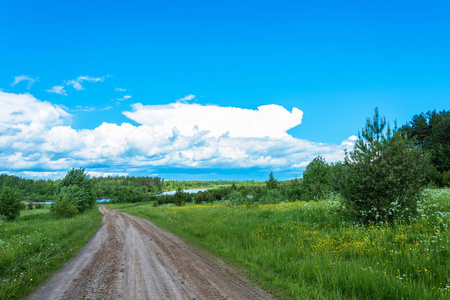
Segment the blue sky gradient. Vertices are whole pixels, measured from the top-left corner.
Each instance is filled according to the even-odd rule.
[[[168,179],[182,179],[182,176],[218,179],[235,176],[236,179],[265,179],[271,169],[283,179],[301,176],[304,166],[313,155],[329,155],[331,161],[342,157],[342,147],[337,147],[363,127],[365,118],[372,115],[375,106],[391,121],[396,120],[401,125],[410,120],[413,115],[433,109],[450,109],[450,3],[448,1],[0,1],[0,89],[5,93],[3,99],[28,92],[36,101],[48,101],[51,105],[60,107],[72,117],[50,126],[69,126],[76,131],[93,130],[106,123],[121,125],[124,122],[137,127],[143,124],[124,116],[136,108],[131,105],[141,103],[145,107],[156,109],[155,105],[171,104],[188,95],[196,96],[187,102],[192,105],[239,108],[257,112],[259,106],[275,104],[291,113],[295,107],[303,112],[302,123],[285,130],[294,144],[280,143],[280,147],[262,148],[261,155],[281,160],[260,166],[255,159],[253,164],[244,167],[242,162],[218,160],[208,165],[207,158],[200,168],[193,162],[152,167],[103,162],[103,166],[87,159],[84,166],[93,171],[126,173],[131,175],[168,175]],[[24,172],[55,172],[47,176],[59,176],[65,167],[78,167],[84,160],[80,157],[61,167],[50,168],[48,164],[25,164],[26,167],[16,168],[7,163],[9,155],[0,158],[0,171],[27,176]],[[298,140],[311,142],[317,149],[303,156],[292,156],[292,151],[306,151],[304,146],[298,146]],[[55,158],[65,156],[72,158],[77,149],[70,149],[65,152],[51,150],[49,156]],[[0,145],[5,153],[26,153],[22,148],[15,148],[8,144]],[[117,153],[125,158],[138,155],[130,150]],[[56,86],[63,86],[64,94],[47,92]],[[23,80],[14,85],[14,77],[23,75],[32,80]],[[70,80],[76,80],[84,89],[77,90]],[[217,154],[224,147],[217,141],[207,145],[219,145]],[[160,155],[170,155],[179,150],[168,150]],[[324,150],[319,144],[328,145],[335,150]],[[27,153],[28,161],[37,157]],[[92,80],[80,80],[80,76],[86,76]],[[267,122],[278,122],[277,116]],[[290,145],[281,151],[281,144]],[[250,149],[238,148],[248,154]]]

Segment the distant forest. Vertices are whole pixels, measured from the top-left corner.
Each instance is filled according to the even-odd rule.
[[[229,187],[235,184],[250,186],[261,185],[261,182],[249,181],[242,182],[238,181],[201,181],[197,180],[189,181],[181,181],[167,180],[157,177],[144,177],[122,176],[112,177],[110,176],[106,177],[96,177],[92,178],[94,185],[97,198],[110,198],[115,202],[139,202],[149,200],[152,195],[167,191],[180,189],[211,188]],[[15,188],[19,193],[22,200],[37,202],[54,200],[60,180],[27,179],[11,175],[0,174],[0,187],[6,187]]]

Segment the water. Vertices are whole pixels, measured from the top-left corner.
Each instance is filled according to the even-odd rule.
[[[182,191],[185,193],[194,194],[199,192],[203,192],[207,190],[208,189],[186,189]],[[156,194],[156,196],[167,195],[173,195],[177,192],[175,191],[168,191],[158,194]]]
[[[108,198],[104,198],[102,199],[97,199],[96,202],[99,203],[109,202],[111,200]],[[47,201],[45,202],[35,202],[38,204],[53,204],[53,201]]]
[[[101,199],[97,199],[96,202],[99,203],[103,203],[108,202],[111,200],[108,198],[105,198]]]

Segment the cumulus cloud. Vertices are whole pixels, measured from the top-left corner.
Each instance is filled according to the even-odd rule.
[[[13,86],[14,86],[18,84],[23,81],[27,81],[28,82],[27,89],[30,89],[33,84],[37,81],[38,81],[38,78],[31,78],[30,76],[26,75],[22,75],[18,76],[15,76],[14,78],[14,82],[10,85]]]
[[[125,89],[116,87],[115,90],[115,91],[120,92],[124,92],[128,90]]]
[[[28,94],[15,94],[0,92],[0,169],[19,172],[43,170],[47,172],[62,172],[74,167],[84,166],[94,174],[130,174],[137,171],[149,171],[154,172],[162,168],[201,169],[205,170],[220,169],[252,168],[278,170],[302,170],[316,155],[321,155],[330,162],[344,159],[344,150],[354,144],[355,137],[350,137],[339,144],[330,144],[316,143],[292,137],[286,131],[301,123],[303,112],[295,107],[290,111],[278,105],[265,105],[253,110],[231,107],[182,103],[178,102],[167,105],[150,105],[134,104],[132,110],[123,113],[139,125],[104,123],[93,129],[74,129],[66,122],[71,116],[62,108],[45,101],[41,101]]]
[[[183,135],[191,135],[198,131],[207,131],[209,136],[218,137],[224,135],[228,135],[231,137],[241,137],[256,138],[265,137],[280,138],[289,136],[287,131],[301,123],[303,112],[297,108],[293,108],[290,112],[281,106],[272,104],[261,106],[254,110],[231,107],[222,107],[210,105],[205,105],[182,103],[179,102],[167,105],[150,105],[134,104],[132,112],[124,112],[125,116],[138,123],[153,127],[159,131],[169,135],[174,127]]]
[[[67,95],[67,93],[65,89],[64,91],[64,86],[62,85],[55,85],[57,86],[53,86],[51,89],[47,90],[46,91],[50,93],[54,93],[62,95]]]

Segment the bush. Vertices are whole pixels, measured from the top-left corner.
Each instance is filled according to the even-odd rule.
[[[81,213],[88,209],[92,208],[94,206],[96,198],[92,181],[89,177],[85,172],[83,168],[78,169],[73,169],[67,173],[64,179],[60,182],[59,187],[59,194],[58,199],[54,202],[60,201],[66,195],[68,196],[68,200],[72,203],[77,206],[77,211]]]
[[[20,216],[21,204],[19,200],[17,191],[8,187],[4,187],[0,195],[0,219],[7,221],[11,221],[15,219]]]
[[[277,190],[273,189],[271,190],[267,190],[265,194],[259,199],[259,203],[262,204],[275,204],[283,202],[288,200],[282,195],[282,194],[280,190]]]
[[[69,218],[74,216],[78,214],[78,210],[77,206],[74,202],[70,200],[69,195],[70,194],[66,194],[56,200],[53,204],[52,209],[54,217],[59,218]]]
[[[365,127],[359,135],[359,139],[356,143],[353,151],[347,154],[345,162],[343,184],[340,190],[346,205],[346,209],[352,216],[365,223],[384,221],[393,221],[403,217],[408,217],[415,214],[420,191],[424,187],[428,159],[422,148],[407,141],[406,137],[399,131],[392,131],[384,118],[380,118],[376,108],[373,119],[367,119]]]
[[[246,199],[240,192],[236,191],[234,191],[228,196],[227,200],[229,201],[230,205],[241,205],[245,203]]]
[[[325,195],[330,191],[330,166],[326,164],[326,162],[321,156],[317,156],[319,157],[314,158],[312,162],[308,164],[304,173],[303,174],[303,179],[301,187],[301,196],[302,200],[324,199]]]
[[[179,187],[176,192],[174,196],[174,204],[177,206],[181,206],[185,204],[185,196],[186,196],[182,189]]]

